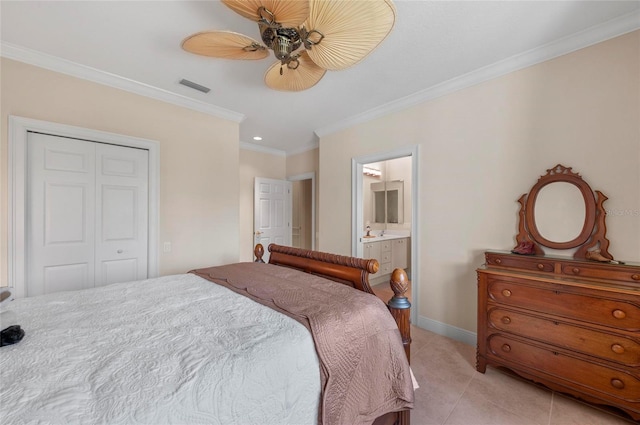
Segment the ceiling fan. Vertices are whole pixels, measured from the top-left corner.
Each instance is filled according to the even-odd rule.
[[[221,0],[224,4],[242,16],[257,22],[263,45],[249,37],[230,31],[204,31],[189,36],[182,43],[182,49],[195,54],[219,58],[253,60],[267,58],[271,49],[278,61],[268,69],[265,75],[265,84],[272,89],[286,91],[301,91],[313,87],[325,74],[327,70],[343,70],[359,62],[381,43],[391,31],[395,21],[395,8],[391,0]]]

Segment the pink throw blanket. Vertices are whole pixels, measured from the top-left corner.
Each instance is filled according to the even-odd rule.
[[[311,331],[321,366],[322,396],[319,423],[325,425],[347,425],[370,424],[378,417],[386,413],[413,407],[414,394],[409,366],[396,323],[383,302],[374,296],[326,279],[285,267],[258,263],[239,263],[190,271],[204,278],[222,285],[285,314],[303,324]]]

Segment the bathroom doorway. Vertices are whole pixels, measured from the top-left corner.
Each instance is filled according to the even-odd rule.
[[[418,222],[419,213],[418,146],[413,146],[386,152],[353,158],[352,163],[352,239],[352,255],[364,258],[366,245],[377,238],[381,241],[406,236],[409,244],[408,257],[412,295],[412,305],[411,320],[416,324],[418,319],[419,283],[420,279],[419,268],[419,253],[418,249],[420,236]],[[388,209],[394,202],[389,200],[398,195],[389,196],[385,195],[384,206],[383,211],[387,218],[383,221],[375,218],[376,210],[374,200],[378,189],[401,185],[403,189],[403,202],[398,206]],[[374,169],[370,174],[377,175],[380,171],[380,176],[376,178],[364,173],[371,171],[364,167]],[[370,235],[375,238],[365,238],[368,224]],[[380,185],[380,183],[390,181],[391,185]],[[405,208],[402,212],[397,208]]]

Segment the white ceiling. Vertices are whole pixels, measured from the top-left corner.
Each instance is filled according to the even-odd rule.
[[[8,1],[0,1],[2,55],[112,85],[240,121],[240,141],[291,154],[317,146],[317,136],[460,88],[618,35],[640,27],[640,1],[438,1],[396,0],[396,24],[388,38],[362,62],[344,71],[329,71],[315,87],[303,92],[292,93],[269,90],[263,83],[264,72],[276,61],[272,56],[262,61],[238,61],[208,58],[190,54],[180,49],[181,40],[193,33],[209,29],[232,30],[260,40],[257,25],[216,1]],[[211,92],[204,94],[177,84],[182,77],[211,88]],[[256,135],[264,137],[260,143],[251,139]]]

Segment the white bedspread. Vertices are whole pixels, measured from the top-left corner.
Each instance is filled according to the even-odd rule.
[[[6,309],[14,311],[18,322],[26,332],[25,338],[17,344],[0,348],[0,424],[38,423],[79,424],[127,423],[160,424],[316,424],[320,390],[319,365],[311,335],[304,326],[290,318],[192,274],[186,274],[112,285],[91,290],[59,293],[12,301]]]

